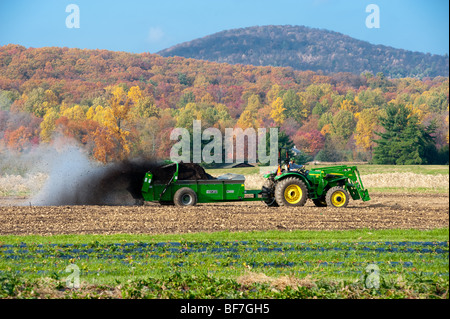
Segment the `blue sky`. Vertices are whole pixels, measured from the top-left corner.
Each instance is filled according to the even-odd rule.
[[[435,54],[449,54],[449,0],[265,0],[177,0],[153,1],[129,0],[125,1],[83,0],[48,0],[44,1],[18,0],[0,0],[0,45],[14,43],[29,47],[58,46],[133,52],[137,53],[146,52],[154,53],[167,47],[227,29],[248,27],[258,25],[299,25],[336,31],[375,44],[381,44],[409,50]],[[367,13],[365,8],[370,4],[376,4],[380,10],[380,28],[366,28]],[[76,4],[80,11],[80,28],[66,28],[66,19],[70,13],[65,12],[68,4]]]

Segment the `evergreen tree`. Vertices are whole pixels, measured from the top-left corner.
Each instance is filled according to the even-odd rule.
[[[280,130],[278,134],[278,145],[277,154],[279,150],[280,149],[284,149],[282,152],[281,156],[284,160],[286,151],[285,149],[291,150],[295,145],[291,138],[284,131]],[[266,135],[266,154],[270,154],[270,136],[267,132]]]
[[[374,149],[373,163],[378,164],[396,164],[405,165],[426,164],[430,162],[430,156],[433,157],[432,153],[436,150],[434,139],[432,135],[436,128],[433,123],[426,127],[420,124],[417,116],[412,114],[403,104],[397,106],[390,103],[386,108],[386,117],[380,117],[380,123],[386,132],[374,132],[381,138],[374,141],[377,145]]]
[[[283,148],[292,149],[294,146],[294,144],[290,137],[284,131],[280,131],[279,133],[278,140],[278,144],[279,148]]]

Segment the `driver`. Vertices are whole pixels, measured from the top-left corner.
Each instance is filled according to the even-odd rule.
[[[289,162],[289,166],[288,166],[290,171],[300,169],[304,167],[305,166],[301,165],[295,164],[294,160],[292,160]]]

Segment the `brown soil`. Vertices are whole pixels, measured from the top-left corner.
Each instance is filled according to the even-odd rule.
[[[180,208],[172,206],[162,206],[150,204],[142,206],[56,206],[50,207],[28,206],[13,206],[25,199],[9,198],[0,199],[0,225],[0,235],[18,235],[39,234],[43,235],[66,234],[113,234],[117,233],[142,234],[208,232],[225,230],[234,231],[269,230],[275,229],[288,230],[302,229],[307,230],[338,230],[367,228],[372,229],[428,229],[449,227],[449,194],[371,194],[372,201],[351,201],[346,209],[317,208],[309,200],[305,206],[298,208],[267,208],[263,202],[207,204],[200,205],[190,208]]]

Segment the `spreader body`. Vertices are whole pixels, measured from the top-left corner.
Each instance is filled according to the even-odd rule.
[[[145,201],[154,202],[158,202],[162,204],[174,204],[180,206],[194,206],[191,204],[202,203],[227,202],[236,201],[253,201],[262,200],[261,194],[261,190],[245,190],[245,176],[236,174],[226,174],[213,179],[201,180],[182,180],[178,179],[179,174],[178,163],[173,163],[177,166],[174,174],[168,182],[163,182],[154,180],[152,172],[147,172],[145,176],[142,188],[142,194]]]

